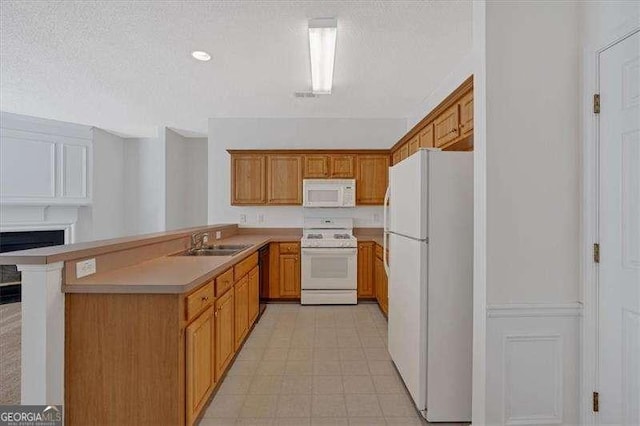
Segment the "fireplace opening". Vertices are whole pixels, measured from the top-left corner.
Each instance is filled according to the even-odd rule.
[[[64,245],[64,230],[45,230],[41,231],[27,231],[5,232],[0,232],[0,253],[59,245]],[[17,269],[16,265],[0,265],[0,304],[16,303],[21,301],[21,274]]]

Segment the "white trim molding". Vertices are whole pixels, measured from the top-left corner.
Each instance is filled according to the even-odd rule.
[[[582,317],[582,304],[576,303],[550,303],[496,304],[487,306],[487,335],[486,424],[525,425],[556,424],[578,424],[580,357],[580,325]]]
[[[487,307],[487,317],[491,318],[546,317],[582,317],[582,304],[578,302],[574,303],[558,304],[492,304]]]

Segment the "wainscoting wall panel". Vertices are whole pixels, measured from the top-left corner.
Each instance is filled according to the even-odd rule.
[[[578,410],[580,358],[579,353],[579,341],[581,305],[577,304],[518,304],[490,305],[487,310],[487,424],[522,425],[561,424],[579,424]]]

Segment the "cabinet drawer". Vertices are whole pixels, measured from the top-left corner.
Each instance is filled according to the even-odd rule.
[[[187,321],[189,321],[197,316],[200,312],[213,303],[214,299],[214,287],[213,282],[210,282],[205,285],[186,297],[186,315]]]
[[[234,275],[233,268],[229,269],[220,275],[216,278],[216,297],[219,297],[224,294],[227,290],[233,286],[234,280]]]
[[[287,254],[292,253],[299,253],[300,249],[298,243],[280,243],[279,250],[280,248],[280,253],[283,253]]]
[[[234,266],[234,272],[235,280],[237,281],[245,275],[258,264],[258,254],[259,253],[255,252]]]

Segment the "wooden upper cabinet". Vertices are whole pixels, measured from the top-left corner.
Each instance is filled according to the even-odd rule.
[[[383,203],[388,181],[389,156],[385,155],[359,155],[357,161],[356,200],[357,204],[379,205]]]
[[[419,131],[419,146],[422,148],[429,148],[434,147],[433,123],[429,123]]]
[[[330,177],[335,178],[355,178],[355,155],[331,155],[330,158]]]
[[[302,204],[302,157],[299,155],[267,155],[267,204],[286,204],[291,205]]]
[[[214,359],[214,307],[209,307],[202,315],[186,327],[186,373],[187,425],[193,424],[198,414],[206,402],[210,392],[215,384]]]
[[[398,149],[394,151],[392,155],[392,164],[394,165],[400,162],[401,161],[400,156],[400,149]]]
[[[266,201],[266,179],[265,156],[252,154],[242,155],[233,154],[231,157],[231,205],[245,205],[264,204]]]
[[[408,154],[409,156],[417,152],[418,148],[420,147],[419,142],[419,134],[417,134],[412,138],[410,139],[408,143],[409,146],[408,150]]]
[[[329,177],[329,156],[325,155],[304,155],[304,178],[325,178]]]
[[[409,145],[410,144],[406,143],[399,148],[400,154],[399,156],[400,160],[401,161],[405,159],[409,156]]]
[[[435,143],[435,147],[441,147],[458,138],[459,132],[459,115],[458,111],[459,107],[457,103],[450,107],[437,117],[434,123]]]
[[[460,136],[463,137],[473,134],[473,91],[470,91],[463,96],[458,103],[459,107],[460,115],[459,119],[460,121]]]

